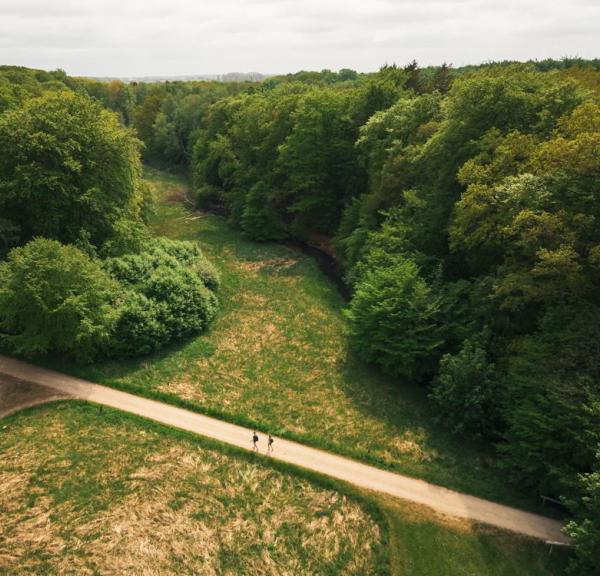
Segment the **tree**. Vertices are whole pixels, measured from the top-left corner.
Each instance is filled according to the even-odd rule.
[[[92,357],[107,347],[117,318],[120,295],[120,285],[107,274],[97,262],[78,249],[52,240],[37,238],[23,247],[13,249],[9,254],[6,262],[0,264],[0,322],[1,340],[14,352],[28,356],[50,352],[65,353],[84,358]]]
[[[148,146],[151,144],[154,133],[154,124],[157,116],[160,111],[166,95],[161,86],[156,86],[145,97],[142,103],[136,106],[133,112],[133,123],[141,140]]]
[[[241,217],[241,226],[244,233],[248,238],[258,241],[276,241],[281,240],[286,236],[286,232],[277,217],[273,209],[269,206],[268,189],[264,183],[260,182],[249,191],[246,197],[245,207]]]
[[[358,283],[346,315],[350,323],[350,335],[355,350],[362,359],[378,365],[390,374],[411,379],[434,373],[438,358],[438,350],[443,343],[439,321],[440,304],[432,290],[421,277],[418,266],[407,258],[393,265],[368,271]]]
[[[596,459],[595,471],[579,476],[580,494],[578,498],[572,499],[569,504],[576,518],[567,524],[566,531],[573,540],[575,551],[575,556],[569,567],[569,573],[575,576],[586,576],[600,573],[600,444]]]
[[[287,193],[288,212],[293,218],[291,228],[301,235],[307,231],[316,231],[333,234],[339,222],[344,204],[351,198],[355,190],[360,188],[364,175],[358,163],[354,146],[356,128],[347,112],[351,102],[346,94],[332,91],[315,91],[308,94],[295,112],[293,129],[279,149],[278,170],[286,176],[282,187]]]
[[[74,242],[83,235],[88,236],[92,244],[98,247],[115,233],[115,225],[122,220],[139,220],[142,197],[140,182],[141,165],[139,155],[139,143],[129,131],[120,126],[117,117],[86,96],[67,92],[49,94],[27,101],[22,108],[7,111],[0,118],[0,148],[4,152],[0,156],[0,211],[5,218],[19,224],[22,244],[36,236],[42,236],[66,242]]]
[[[466,340],[461,349],[456,355],[447,354],[442,357],[438,374],[434,381],[430,397],[439,415],[439,419],[455,433],[473,433],[479,435],[489,435],[497,429],[499,394],[494,364],[488,361],[486,350],[475,340]]]
[[[577,474],[590,472],[594,463],[596,448],[600,441],[600,308],[588,301],[576,305],[551,308],[542,318],[536,331],[513,341],[502,383],[505,397],[501,407],[505,428],[500,448],[513,479],[521,485],[545,494],[557,496],[577,493]]]

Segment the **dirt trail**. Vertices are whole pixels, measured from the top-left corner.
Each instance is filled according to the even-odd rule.
[[[561,531],[561,523],[555,520],[457,492],[419,480],[376,468],[353,460],[297,443],[277,438],[275,444],[274,458],[342,480],[361,487],[427,506],[440,513],[494,526],[539,539],[567,543],[568,539]],[[0,374],[18,380],[51,388],[61,395],[71,396],[115,408],[245,449],[252,450],[251,430],[170,405],[140,397],[35,366],[0,355]],[[261,453],[266,452],[266,436],[259,432],[259,445]]]
[[[70,398],[69,395],[62,393],[57,390],[29,382],[20,381],[0,374],[0,418],[5,417],[15,412],[41,404],[58,400]]]

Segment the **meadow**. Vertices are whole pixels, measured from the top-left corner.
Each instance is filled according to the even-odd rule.
[[[196,211],[184,178],[147,168],[145,178],[159,200],[151,222],[155,234],[197,242],[222,273],[219,313],[209,332],[150,356],[128,360],[110,360],[87,365],[53,360],[46,362],[59,369],[108,385],[172,403],[349,456],[471,494],[536,510],[539,503],[519,494],[496,463],[492,446],[454,437],[435,422],[424,389],[411,382],[397,382],[357,360],[348,349],[343,298],[311,257],[281,244],[248,242],[219,215]]]
[[[355,575],[425,576],[437,574],[483,576],[549,576],[556,573],[561,557],[549,555],[545,545],[482,527],[435,516],[427,510],[353,489],[349,486],[310,473],[99,406],[72,401],[28,409],[0,421],[1,486],[0,575],[119,574],[310,575]]]

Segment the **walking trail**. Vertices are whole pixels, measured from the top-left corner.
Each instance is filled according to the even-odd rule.
[[[490,525],[546,541],[569,543],[568,539],[561,531],[561,523],[555,520],[453,491],[427,482],[380,469],[298,443],[276,438],[274,452],[270,457],[327,475],[361,487],[427,506],[440,513]],[[252,435],[249,429],[156,401],[147,399],[35,366],[0,355],[0,374],[20,381],[49,387],[62,395],[68,395],[114,408],[153,420],[248,450],[252,450]],[[264,455],[267,445],[267,436],[260,433],[259,449]]]

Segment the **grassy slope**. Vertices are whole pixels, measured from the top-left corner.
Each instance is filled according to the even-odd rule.
[[[166,400],[306,442],[472,494],[529,508],[536,507],[508,485],[504,474],[496,468],[491,449],[454,438],[433,423],[423,390],[412,384],[394,382],[355,360],[347,350],[342,298],[309,257],[280,245],[248,242],[216,215],[189,213],[182,202],[186,189],[182,179],[149,169],[148,179],[164,200],[152,222],[156,233],[175,238],[197,241],[223,272],[222,309],[210,332],[154,356],[130,361],[111,361],[88,366],[58,365],[62,369],[99,382]]]
[[[78,402],[69,402],[28,410],[3,420],[0,426],[0,513],[0,574],[164,574],[267,575],[302,574],[422,576],[551,576],[550,559],[541,544],[458,523],[446,524],[420,509],[359,492],[340,483],[111,410]]]

